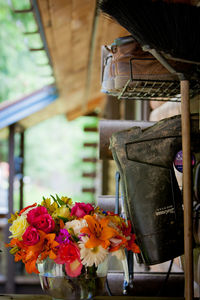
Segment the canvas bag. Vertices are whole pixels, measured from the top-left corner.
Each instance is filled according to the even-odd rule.
[[[128,130],[118,132],[113,134],[110,141],[110,148],[122,178],[127,213],[131,220],[141,252],[144,262],[148,265],[158,264],[167,261],[184,253],[183,244],[183,207],[182,194],[177,182],[173,165],[173,161],[177,152],[182,149],[181,124],[181,116],[180,115],[164,119],[152,126],[143,130],[139,127],[134,127]],[[197,154],[200,148],[199,118],[193,115],[191,123],[191,151]]]

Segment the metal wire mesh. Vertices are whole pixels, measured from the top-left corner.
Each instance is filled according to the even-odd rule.
[[[176,81],[150,80],[134,80],[129,79],[123,89],[113,92],[109,92],[109,94],[120,99],[143,100],[166,101],[179,102],[181,101],[180,86],[180,81]],[[190,99],[194,97],[195,95],[200,94],[200,81],[192,80],[194,81],[190,81]]]

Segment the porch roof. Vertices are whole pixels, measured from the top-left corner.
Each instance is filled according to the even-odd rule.
[[[41,121],[59,114],[65,114],[68,120],[72,120],[82,115],[86,115],[95,111],[99,114],[104,107],[105,99],[105,95],[101,91],[101,46],[110,44],[118,37],[129,34],[125,29],[115,22],[107,18],[98,12],[96,0],[30,0],[31,6],[27,11],[33,13],[38,25],[38,31],[45,46],[41,49],[46,52],[53,70],[56,86],[56,90],[51,94],[53,87],[38,92],[8,104],[0,106],[0,112],[3,117],[0,123],[0,129],[15,121],[20,123],[25,129],[36,124]],[[26,13],[26,11],[14,11],[17,13]]]

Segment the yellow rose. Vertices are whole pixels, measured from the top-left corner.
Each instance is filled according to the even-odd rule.
[[[68,218],[70,217],[70,210],[69,208],[65,206],[60,206],[62,207],[57,208],[54,214],[54,216],[58,217],[59,215],[59,217]]]
[[[26,216],[20,215],[22,216],[18,216],[16,220],[14,220],[13,224],[10,226],[9,231],[13,234],[9,237],[12,238],[21,238],[26,229],[29,225],[27,221]]]

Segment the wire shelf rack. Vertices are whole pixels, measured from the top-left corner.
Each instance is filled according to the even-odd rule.
[[[120,99],[143,100],[164,101],[179,102],[181,101],[180,86],[180,81],[170,80],[165,81],[161,80],[133,80],[129,79],[123,88],[119,90],[107,92],[107,94],[111,95]],[[200,94],[200,80],[190,80],[190,99],[199,94]]]

